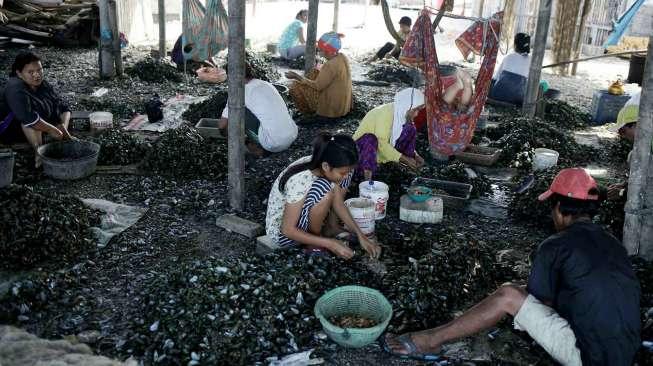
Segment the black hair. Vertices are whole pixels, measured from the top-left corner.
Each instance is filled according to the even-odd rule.
[[[597,214],[601,202],[599,199],[593,200],[584,200],[567,197],[558,193],[554,193],[548,200],[553,208],[560,202],[559,211],[564,216],[576,216],[587,215],[591,218]],[[588,193],[591,195],[599,195],[598,189],[592,188]]]
[[[296,15],[296,19],[298,19],[302,16],[307,15],[308,11],[307,9],[303,9],[299,11]]]
[[[531,38],[529,34],[523,33],[517,33],[514,38],[514,47],[516,52],[522,54],[526,54],[530,53],[530,42]]]
[[[313,152],[310,161],[292,166],[283,175],[279,182],[279,189],[284,192],[286,182],[294,175],[303,171],[316,169],[321,167],[322,163],[326,162],[331,168],[339,168],[358,164],[358,151],[355,143],[351,136],[343,134],[332,135],[328,133],[322,132],[316,137],[313,143]]]
[[[404,25],[411,26],[412,25],[412,21],[410,17],[406,16],[404,16],[400,19],[399,23],[400,25]]]
[[[246,79],[251,79],[255,78],[254,75],[254,71],[249,61],[249,57],[246,56],[245,69],[245,75],[244,75]],[[225,66],[225,70],[228,75],[229,73],[229,69],[228,62],[223,66]]]
[[[41,59],[35,54],[31,52],[21,52],[16,56],[11,69],[10,76],[17,76],[17,71],[23,72],[22,71],[26,65],[35,62],[41,61]]]

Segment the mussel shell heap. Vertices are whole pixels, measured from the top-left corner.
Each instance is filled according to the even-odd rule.
[[[375,63],[370,66],[370,70],[365,74],[369,79],[377,81],[383,81],[399,83],[412,84],[413,82],[413,71],[408,67],[403,65],[395,59],[385,59]]]
[[[489,146],[501,148],[503,152],[499,160],[500,164],[510,165],[514,163],[520,153],[525,152],[530,153],[533,148],[547,148],[555,150],[559,153],[561,162],[585,163],[590,161],[597,155],[597,150],[589,146],[579,145],[568,131],[558,129],[549,123],[538,118],[534,118],[515,116],[508,116],[502,120],[496,128],[488,128],[487,135],[498,140],[492,142]]]
[[[227,148],[225,142],[216,141],[202,137],[195,128],[185,125],[178,128],[164,132],[161,136],[152,146],[144,162],[143,168],[153,173],[178,178],[221,179],[227,174]]]
[[[90,228],[99,224],[99,213],[87,207],[77,198],[70,196],[64,196],[53,193],[46,196],[36,193],[29,187],[13,185],[0,190],[0,247],[0,269],[28,269],[46,260],[50,262],[59,261],[67,261],[75,259],[83,252],[93,247],[95,240]]]
[[[591,120],[591,115],[583,110],[564,101],[555,99],[545,99],[545,110],[544,119],[553,123],[558,128],[571,130],[581,128],[587,127]]]
[[[127,165],[140,162],[146,154],[149,144],[134,135],[119,129],[109,129],[101,132],[93,141],[101,146],[98,161],[98,165]]]
[[[180,82],[183,80],[182,73],[169,63],[164,61],[160,61],[148,56],[142,60],[140,60],[132,66],[125,69],[125,71],[128,75],[137,77],[144,81],[159,83],[165,82],[167,80],[174,82]]]
[[[221,118],[222,113],[226,105],[227,105],[228,97],[227,89],[223,89],[219,88],[209,98],[199,103],[192,104],[182,115],[183,119],[191,123],[194,127],[201,118],[212,118],[217,119]]]

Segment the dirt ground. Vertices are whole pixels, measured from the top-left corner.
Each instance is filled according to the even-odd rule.
[[[35,306],[27,316],[9,319],[14,324],[45,338],[58,338],[77,335],[83,331],[97,331],[102,335],[91,345],[98,354],[124,359],[132,355],[138,359],[143,356],[122,346],[132,341],[131,324],[145,321],[147,315],[141,312],[146,282],[173,268],[207,257],[242,258],[255,255],[255,242],[236,234],[224,231],[215,225],[215,218],[232,211],[228,208],[226,180],[184,180],[158,176],[99,174],[74,182],[57,181],[46,178],[29,168],[29,152],[24,152],[17,168],[15,183],[30,185],[37,191],[66,193],[82,198],[98,198],[148,208],[147,213],[139,222],[115,238],[105,247],[84,255],[75,264],[48,263],[30,273],[0,273],[0,281],[10,285],[16,278],[46,278],[55,274],[67,283],[66,299],[51,299]],[[110,81],[97,80],[97,50],[62,50],[43,48],[36,50],[45,57],[46,77],[74,108],[82,108],[81,99],[101,87],[110,89],[105,98],[142,110],[143,101],[156,92],[164,99],[179,94],[210,95],[213,88],[191,77],[180,83],[150,83],[127,77]],[[484,217],[471,212],[450,210],[442,223],[434,226],[455,228],[473,240],[489,242],[502,253],[499,261],[510,264],[518,275],[513,281],[524,282],[529,271],[527,256],[550,231],[514,221],[506,217]],[[486,332],[448,346],[447,354],[453,364],[480,365],[547,365],[553,362],[529,340],[513,331],[509,321],[504,321],[491,339]],[[247,190],[246,209],[240,215],[255,222],[264,223],[267,198],[272,183],[281,170],[297,158],[310,154],[310,142],[319,130],[352,134],[357,125],[357,120],[349,119],[336,126],[301,125],[297,142],[287,151],[259,160],[248,159],[245,173]],[[318,352],[328,365],[420,365],[424,363],[390,358],[377,344],[358,350],[343,349],[327,342],[320,342]],[[586,108],[590,102],[594,87],[581,79],[551,76],[550,84],[562,91],[564,99]],[[391,101],[394,93],[405,85],[391,85],[384,87],[354,86],[367,95],[372,106]],[[392,207],[386,223],[407,234],[428,229],[424,226],[404,225],[398,220],[397,207]],[[143,57],[144,49],[132,49],[125,52],[125,64],[130,64]],[[498,188],[508,189],[505,178],[498,171],[488,174]],[[0,63],[8,69],[13,52],[0,53]],[[367,66],[356,62],[356,79],[362,79]],[[616,175],[615,167],[598,165]],[[399,193],[400,187],[393,187],[392,195]],[[143,364],[152,364],[151,359],[143,359]],[[602,129],[592,129],[591,134],[600,133]],[[179,360],[190,361],[187,354]]]

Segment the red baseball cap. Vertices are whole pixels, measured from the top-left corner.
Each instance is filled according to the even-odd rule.
[[[568,168],[560,171],[556,176],[551,184],[550,188],[538,197],[538,201],[543,201],[549,198],[552,194],[556,193],[566,197],[582,200],[598,200],[598,187],[596,182],[593,177],[588,174],[583,168]],[[594,189],[597,193],[592,194],[589,192]]]

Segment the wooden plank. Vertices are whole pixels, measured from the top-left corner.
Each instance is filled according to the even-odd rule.
[[[304,69],[306,75],[315,67],[316,39],[317,41],[317,30],[318,14],[319,0],[309,0],[307,34],[305,56],[305,62]]]

